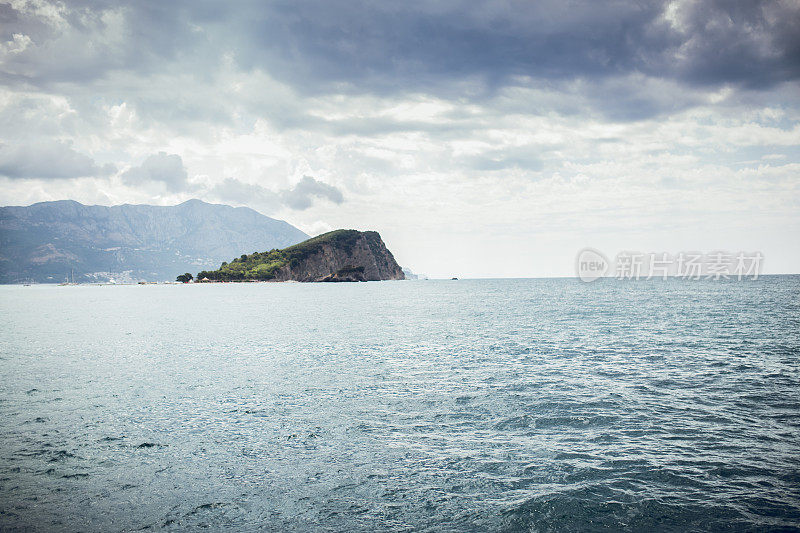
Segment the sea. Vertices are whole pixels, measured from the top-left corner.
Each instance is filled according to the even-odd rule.
[[[800,531],[800,276],[764,276],[754,280],[600,280],[588,284],[575,279],[430,280],[332,284],[269,283],[105,286],[0,286],[0,531],[331,531],[477,531]]]

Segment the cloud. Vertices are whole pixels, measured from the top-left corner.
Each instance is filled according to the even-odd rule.
[[[521,146],[500,150],[491,150],[466,158],[464,162],[466,167],[472,169],[479,171],[502,171],[510,169],[520,169],[532,171],[537,171],[542,169],[543,165],[542,161],[538,155],[539,147],[533,146]]]
[[[326,199],[336,204],[341,204],[344,200],[343,195],[340,190],[335,187],[319,181],[309,176],[304,176],[292,189],[286,190],[281,192],[281,197],[285,204],[293,209],[302,210],[310,208],[315,198]]]
[[[318,91],[349,86],[386,93],[401,91],[480,92],[518,83],[519,78],[556,81],[604,78],[639,73],[659,78],[678,79],[690,84],[739,84],[766,87],[800,78],[800,4],[780,1],[685,1],[607,2],[599,9],[595,2],[540,1],[438,2],[415,1],[400,3],[337,0],[321,3],[310,0],[271,2],[268,8],[246,14],[252,22],[245,26],[250,44],[236,56],[246,67],[259,66],[290,79],[303,90]]]
[[[135,186],[147,181],[164,183],[169,191],[178,192],[186,190],[190,188],[187,171],[180,156],[176,154],[168,154],[164,151],[147,157],[140,166],[134,167],[124,172],[121,176],[125,183]]]
[[[214,185],[210,192],[211,196],[221,201],[244,205],[250,205],[257,206],[261,209],[270,212],[277,210],[280,206],[280,200],[276,193],[256,184],[246,183],[234,178],[226,178]]]
[[[692,83],[705,85],[710,84],[730,83],[752,88],[768,88],[778,83],[797,80],[800,76],[800,3],[780,1],[718,0],[689,1],[684,0],[667,4],[665,12],[677,41],[662,53],[662,64],[669,66],[674,76]]]
[[[643,110],[630,112],[632,117],[646,116],[647,106],[654,106],[652,114],[671,107],[652,103],[646,90],[627,89],[606,98],[591,99],[595,82],[641,76],[703,89],[730,86],[759,91],[800,79],[800,3],[777,0],[648,0],[640,2],[580,2],[509,0],[432,2],[415,0],[398,4],[366,0],[287,0],[239,5],[235,10],[213,3],[184,0],[167,3],[137,2],[122,6],[105,1],[83,0],[69,3],[51,2],[4,4],[0,12],[4,28],[0,33],[0,81],[47,87],[57,84],[105,82],[122,73],[134,73],[127,83],[159,73],[180,72],[180,82],[199,91],[220,71],[265,72],[303,95],[372,93],[378,95],[423,94],[483,101],[504,88],[518,86],[569,92],[574,82],[583,82],[582,92],[598,110],[611,102],[618,108],[627,103]],[[156,92],[141,91],[142,103],[151,103],[155,113],[223,118],[229,110],[219,101],[198,105],[189,97],[178,100]],[[684,101],[680,87],[668,93],[677,101]],[[691,94],[685,105],[697,105]],[[298,116],[282,118],[292,123]]]
[[[30,144],[16,145],[0,144],[0,175],[13,179],[65,179],[96,176],[106,176],[113,173],[115,169],[113,165],[98,166],[91,157],[76,151],[68,144],[57,141],[46,140]]]
[[[8,83],[23,83],[46,87],[56,83],[84,83],[103,78],[115,70],[134,70],[142,74],[152,71],[181,52],[201,45],[202,34],[192,31],[182,9],[147,1],[131,6],[121,6],[113,2],[80,0],[66,3],[45,0],[34,2],[0,4],[0,41],[5,42],[0,49],[0,79]]]
[[[262,209],[269,211],[274,211],[284,206],[300,211],[310,208],[314,203],[315,199],[324,199],[337,204],[342,204],[345,198],[339,189],[331,185],[321,182],[310,176],[304,176],[294,187],[275,192],[256,184],[245,183],[234,178],[226,178],[212,188],[211,195],[223,201],[256,205]]]

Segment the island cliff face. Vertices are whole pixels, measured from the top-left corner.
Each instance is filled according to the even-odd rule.
[[[262,253],[246,254],[228,263],[224,263],[217,271],[203,271],[197,274],[197,281],[246,281],[251,280],[316,282],[399,280],[405,279],[403,271],[376,231],[336,230],[283,249],[275,249]]]

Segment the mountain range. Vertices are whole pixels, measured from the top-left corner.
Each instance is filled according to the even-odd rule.
[[[0,283],[39,282],[62,282],[73,279],[77,282],[108,281],[126,282],[174,280],[177,273],[218,268],[221,262],[241,254],[286,247],[309,239],[308,235],[286,222],[268,217],[248,208],[205,203],[199,200],[192,200],[173,206],[134,205],[104,206],[87,206],[71,200],[38,203],[24,207],[12,206],[0,208]]]

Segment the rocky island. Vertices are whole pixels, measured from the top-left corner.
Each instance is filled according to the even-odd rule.
[[[311,282],[347,282],[389,280],[401,280],[406,277],[377,232],[340,229],[329,232],[283,249],[275,249],[261,253],[245,254],[228,263],[224,262],[218,270],[197,273],[196,281],[288,281]]]

